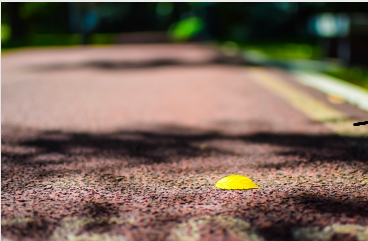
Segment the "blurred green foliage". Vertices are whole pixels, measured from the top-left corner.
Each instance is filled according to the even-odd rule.
[[[198,33],[202,30],[204,26],[204,21],[197,17],[190,17],[185,19],[184,19],[173,25],[173,26],[170,32],[171,35],[174,40],[182,40],[180,41],[186,40]]]
[[[272,58],[279,59],[303,59],[316,60],[320,59],[322,55],[322,51],[319,45],[315,44],[312,44],[304,42],[293,42],[285,41],[283,42],[277,41],[275,42],[266,42],[256,43],[252,42],[243,44],[244,49],[254,51],[259,53],[264,54]]]
[[[326,70],[325,73],[334,77],[342,79],[349,82],[353,83],[366,89],[368,89],[368,68],[363,66],[353,66],[349,67],[337,67]]]
[[[11,35],[11,29],[9,25],[7,24],[3,24],[2,22],[1,27],[1,41],[4,42],[8,41],[10,39]]]
[[[313,43],[314,37],[308,32],[307,25],[309,16],[322,12],[361,11],[368,10],[366,3],[336,3],[330,2],[324,3],[306,2],[302,3],[292,2],[277,2],[273,3],[259,2],[236,2],[232,3],[220,2],[139,2],[76,2],[72,3],[60,2],[2,2],[2,23],[9,27],[11,31],[5,30],[2,44],[5,48],[18,45],[26,46],[34,42],[30,36],[37,34],[75,34],[81,31],[75,25],[86,20],[83,16],[95,16],[98,23],[91,32],[100,34],[147,31],[167,31],[175,40],[188,41],[193,39],[200,40],[231,41],[241,44],[251,40],[266,40],[271,41],[282,38],[290,42],[296,39],[304,39],[305,43]],[[9,38],[5,38],[7,31],[12,33]],[[301,52],[308,52],[308,46],[303,46],[307,49]]]
[[[38,18],[52,16],[57,9],[60,5],[60,3],[54,2],[24,2],[21,6],[19,14],[21,19],[25,20],[29,20],[36,17]]]
[[[72,45],[79,45],[81,36],[78,34],[35,34],[30,38],[29,42],[31,46],[53,46]]]
[[[220,45],[228,55],[233,55],[242,50],[246,50],[256,56],[268,56],[274,59],[281,59],[290,60],[295,59],[318,60],[322,58],[322,50],[316,37],[312,35],[308,26],[309,18],[316,14],[327,12],[334,13],[345,12],[368,12],[368,3],[360,2],[347,3],[325,2],[236,2],[230,3],[222,2],[87,2],[1,2],[1,36],[2,50],[26,46],[50,46],[73,45],[81,44],[83,39],[88,39],[89,44],[117,44],[117,34],[128,32],[166,32],[174,41],[211,41]],[[368,86],[367,71],[364,67],[355,67],[331,69],[328,74],[362,85]],[[88,35],[81,30],[81,23],[93,23]]]
[[[171,2],[159,2],[158,4],[157,2],[156,13],[160,16],[166,16],[171,14],[174,8],[174,4]]]

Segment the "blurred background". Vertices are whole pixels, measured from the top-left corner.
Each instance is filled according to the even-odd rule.
[[[135,43],[174,43],[197,42],[211,44],[220,50],[226,56],[243,56],[248,63],[273,65],[288,69],[309,69],[337,77],[368,89],[368,7],[368,2],[347,3],[325,2],[300,3],[294,2],[260,3],[215,3],[205,2],[201,3],[167,2],[120,2],[67,3],[47,2],[1,2],[1,37],[2,53],[15,48],[35,46],[109,45]]]

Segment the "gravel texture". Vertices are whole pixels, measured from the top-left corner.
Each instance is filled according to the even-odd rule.
[[[285,101],[258,85],[246,67],[235,65],[231,59],[218,61],[217,53],[207,47],[192,45],[128,45],[100,48],[46,49],[21,51],[2,57],[2,150],[1,191],[2,239],[9,240],[258,240],[367,240],[368,234],[368,156],[317,122],[312,121]],[[245,190],[221,190],[214,187],[215,181],[233,173],[249,177],[263,189]]]

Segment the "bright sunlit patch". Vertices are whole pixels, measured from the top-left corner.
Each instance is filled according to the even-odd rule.
[[[220,180],[217,182],[216,182],[215,186],[220,189],[239,189],[237,190],[244,189],[260,189],[260,187],[255,184],[252,180],[244,176],[238,175],[232,175],[225,177]]]

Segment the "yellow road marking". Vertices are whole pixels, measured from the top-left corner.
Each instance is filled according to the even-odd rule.
[[[360,137],[364,137],[368,136],[368,132],[366,127],[358,128],[352,124],[358,121],[347,117],[345,114],[335,109],[330,107],[308,95],[291,86],[277,77],[267,72],[267,70],[258,68],[249,68],[255,77],[254,81],[286,100],[293,106],[304,113],[310,118],[324,124],[338,135]]]

